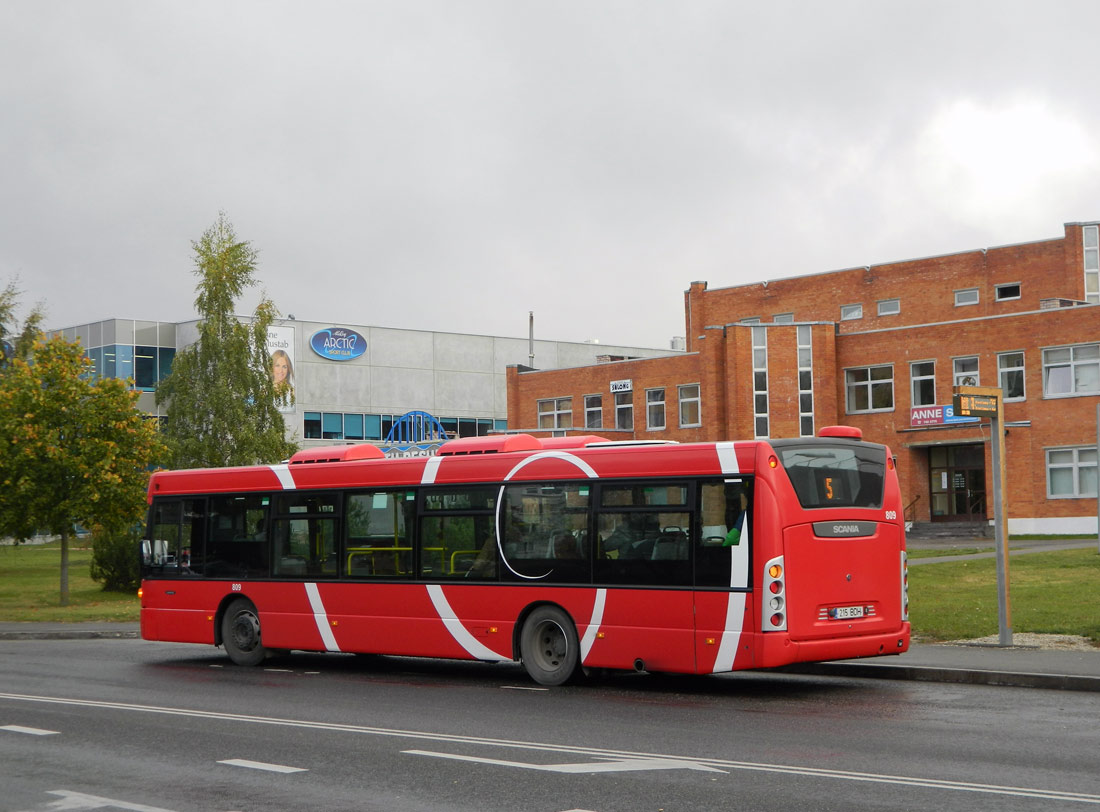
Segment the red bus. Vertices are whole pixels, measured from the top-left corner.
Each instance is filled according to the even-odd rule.
[[[521,662],[535,682],[556,686],[591,668],[701,674],[903,652],[909,647],[907,567],[900,491],[889,448],[863,441],[857,428],[830,427],[816,438],[691,444],[611,442],[596,436],[539,439],[525,434],[457,439],[443,444],[435,457],[388,459],[372,444],[306,449],[279,465],[157,472],[150,477],[148,530],[142,543],[141,631],[143,639],[223,645],[234,663],[255,666],[273,651],[302,650]]]

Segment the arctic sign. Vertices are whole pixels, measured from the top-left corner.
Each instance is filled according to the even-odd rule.
[[[352,360],[361,356],[365,353],[367,345],[366,337],[353,330],[336,326],[316,331],[310,338],[310,347],[320,356],[331,360],[342,361]]]

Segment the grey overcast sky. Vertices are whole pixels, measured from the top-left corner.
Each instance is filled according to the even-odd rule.
[[[44,302],[49,328],[114,317],[177,321],[195,317],[192,243],[224,210],[240,236],[259,249],[258,279],[284,314],[325,322],[525,337],[532,309],[538,338],[661,347],[684,331],[682,292],[696,279],[718,287],[1061,236],[1063,223],[1100,219],[1100,2],[855,1],[425,0],[370,2],[4,0],[0,5],[0,285],[18,277],[23,305]]]

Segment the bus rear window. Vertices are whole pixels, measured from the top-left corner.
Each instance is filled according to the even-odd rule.
[[[882,507],[886,463],[884,446],[846,444],[831,445],[822,443],[804,444],[776,444],[775,450],[793,486],[802,508],[858,507],[877,508]]]

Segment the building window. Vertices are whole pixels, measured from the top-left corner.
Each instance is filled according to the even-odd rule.
[[[1097,497],[1097,451],[1094,445],[1080,448],[1052,449],[1047,451],[1047,482],[1048,498],[1070,498]]]
[[[691,384],[678,386],[679,420],[679,425],[683,428],[701,426],[700,391],[699,384]]]
[[[541,400],[537,401],[538,411],[538,429],[563,429],[572,427],[572,397]]]
[[[787,313],[774,314],[773,319],[773,323],[793,323],[794,319],[794,315],[792,311]]]
[[[321,412],[310,412],[308,411],[304,413],[304,429],[303,434],[305,439],[321,439]]]
[[[893,390],[893,370],[891,365],[874,366],[849,369],[845,371],[847,400],[847,413],[854,413],[892,410],[894,405]]]
[[[602,394],[584,395],[585,423],[586,429],[598,429],[602,428]]]
[[[1100,303],[1100,246],[1098,246],[1098,226],[1092,225],[1083,228],[1084,278],[1085,299],[1091,303]]]
[[[953,360],[953,378],[955,386],[980,386],[979,367],[979,359],[975,356],[957,358]]]
[[[911,386],[912,406],[930,406],[936,404],[935,389],[935,361],[930,361],[910,363],[911,373]]]
[[[343,413],[322,413],[322,439],[344,439],[343,428]]]
[[[647,430],[661,430],[665,429],[665,390],[663,389],[646,389],[646,403],[647,425]]]
[[[754,431],[756,439],[769,437],[768,378],[767,349],[767,329],[763,327],[752,327],[752,336],[753,377]]]
[[[999,383],[1005,400],[1020,400],[1025,399],[1024,352],[1011,352],[997,355]]]
[[[995,300],[998,301],[1012,300],[1021,298],[1021,287],[1020,283],[1012,283],[1010,284],[1003,284],[995,286]]]
[[[877,312],[879,316],[895,315],[900,314],[900,299],[895,298],[893,299],[880,300],[877,304]]]
[[[616,429],[625,430],[633,430],[634,425],[633,416],[633,395],[632,391],[615,393],[615,425]]]
[[[1043,350],[1043,376],[1045,396],[1057,396],[1095,393],[1100,391],[1100,344],[1083,344]]]
[[[798,325],[797,330],[797,351],[799,394],[799,410],[800,436],[814,436],[815,431],[813,401],[812,346],[812,333],[809,325]]]
[[[850,304],[841,306],[840,313],[841,311],[841,321],[854,320],[862,319],[863,315],[862,308],[862,304]]]
[[[977,288],[971,288],[967,289],[957,290],[954,293],[954,300],[955,306],[962,306],[975,305],[979,303],[979,292]]]
[[[749,325],[760,324],[762,319],[759,317],[747,317],[740,320],[740,323]]]

